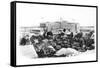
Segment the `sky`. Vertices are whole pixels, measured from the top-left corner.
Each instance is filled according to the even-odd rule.
[[[17,3],[17,24],[19,27],[23,26],[27,27],[32,26],[39,26],[39,24],[43,22],[48,22],[46,21],[51,22],[52,22],[60,20],[65,20],[71,22],[75,22],[80,24],[80,26],[95,26],[96,20],[96,8],[87,7],[83,7],[67,6],[51,5],[47,5],[37,4],[39,5],[35,4],[29,4],[21,3]]]

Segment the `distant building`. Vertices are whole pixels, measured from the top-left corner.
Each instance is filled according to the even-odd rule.
[[[43,28],[47,27],[46,26],[46,24],[44,23],[40,23],[40,27]]]
[[[30,35],[30,36],[34,34],[34,33],[38,33],[37,34],[41,32],[42,31],[44,30],[40,27],[21,27],[20,29],[20,33],[22,36],[26,35]]]
[[[80,31],[85,32],[95,31],[94,30],[94,26],[80,26]]]
[[[66,29],[71,29],[69,30],[73,32],[77,32],[81,29],[80,28],[78,23],[70,22],[64,20],[62,21],[49,22],[41,23],[40,26],[44,26],[45,23],[45,27],[49,30],[47,31],[53,31],[53,33],[57,33],[59,29],[60,30],[65,28]]]

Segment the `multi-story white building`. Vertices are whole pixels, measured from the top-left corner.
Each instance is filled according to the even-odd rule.
[[[71,32],[79,32],[80,28],[79,23],[72,22],[64,21],[65,20],[61,21],[49,22],[42,23],[40,26],[44,26],[42,25],[45,24],[45,26],[48,30],[49,31],[53,31],[51,32],[56,33],[60,30],[65,29],[70,29]]]

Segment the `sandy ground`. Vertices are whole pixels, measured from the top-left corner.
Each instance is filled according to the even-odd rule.
[[[31,64],[35,64],[48,63],[48,62],[51,63],[66,62],[72,62],[81,61],[85,61],[96,60],[96,54],[95,50],[87,51],[82,53],[78,53],[76,56],[64,57],[60,58],[62,57],[58,58],[49,58],[49,60],[47,56],[47,58],[39,58],[38,60],[37,56],[38,57],[35,51],[33,46],[31,45],[28,45],[24,46],[17,46],[17,65]]]

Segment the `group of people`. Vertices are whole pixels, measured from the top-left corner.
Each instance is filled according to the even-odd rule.
[[[84,33],[80,32],[75,35],[73,34],[74,33],[69,30],[71,29],[62,29],[64,30],[59,30],[59,33],[55,35],[51,32],[53,31],[49,31],[45,30],[44,31],[42,35],[38,34],[32,35],[29,39],[28,37],[30,36],[26,35],[26,37],[22,38],[20,44],[22,45],[26,45],[27,42],[31,42],[31,43],[34,47],[36,51],[36,52],[38,55],[38,57],[59,57],[66,56],[66,54],[62,54],[64,53],[57,55],[56,54],[57,52],[63,50],[63,49],[67,49],[68,48],[73,49],[79,52],[84,52],[88,50],[93,50],[95,48],[94,43],[93,33],[95,32],[91,31],[83,36],[83,34]]]

